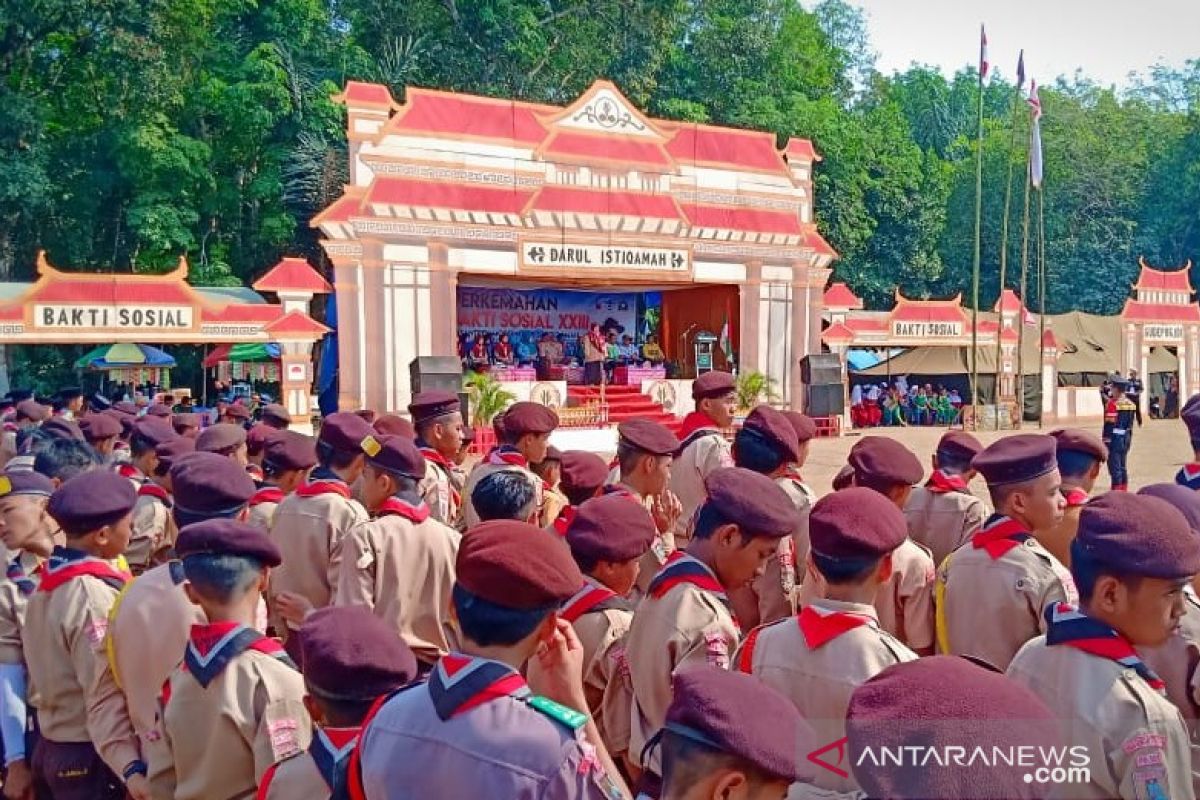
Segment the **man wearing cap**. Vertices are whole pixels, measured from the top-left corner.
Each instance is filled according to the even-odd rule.
[[[1102,437],[1108,451],[1108,465],[1112,490],[1127,491],[1129,481],[1126,462],[1132,439],[1132,429],[1137,412],[1137,407],[1125,394],[1128,384],[1124,379],[1118,376],[1113,379],[1111,393],[1105,407],[1104,423]]]
[[[195,441],[195,449],[200,452],[208,452],[225,456],[245,470],[248,465],[247,432],[245,428],[240,425],[225,423],[219,423],[207,428],[199,434]]]
[[[274,629],[286,641],[290,629],[275,608],[274,598],[284,591],[298,595],[317,609],[332,604],[340,576],[343,538],[350,529],[368,519],[367,512],[353,496],[351,487],[362,475],[366,453],[363,449],[377,446],[371,426],[358,415],[339,411],[323,419],[317,441],[318,465],[295,491],[280,502],[272,519],[271,535],[283,554],[283,564],[272,572],[267,602],[272,606]]]
[[[937,621],[939,652],[975,657],[999,669],[1005,669],[1021,645],[1047,628],[1041,612],[1048,604],[1079,600],[1070,573],[1037,539],[1040,532],[1050,530],[1061,521],[1065,505],[1061,492],[1054,437],[1036,434],[1018,434],[999,439],[974,458],[971,465],[986,479],[995,512],[967,544],[952,553],[939,568]]]
[[[1192,455],[1192,461],[1184,465],[1177,473],[1175,477],[1175,482],[1194,490],[1200,491],[1200,393],[1187,400],[1180,412],[1180,417],[1187,428]]]
[[[244,427],[251,419],[252,415],[248,408],[239,401],[226,405],[218,419],[218,423],[222,423],[236,425]]]
[[[264,479],[262,464],[266,444],[281,430],[263,422],[256,422],[248,430],[244,430],[246,451],[246,469],[260,487]]]
[[[554,612],[582,586],[583,579],[563,541],[523,522],[493,521],[474,527],[464,536],[457,560],[453,603],[462,637],[461,651],[442,656],[427,681],[391,696],[366,723],[346,774],[352,796],[375,800],[403,797],[573,799],[628,798],[592,718],[586,714],[580,659],[581,646],[571,626]]]
[[[183,527],[176,548],[187,582],[183,585],[190,600],[203,610],[206,622],[192,627],[180,667],[173,672],[163,688],[159,706],[158,739],[150,743],[151,761],[150,783],[155,797],[195,800],[252,796],[270,766],[303,750],[311,743],[311,721],[303,705],[304,679],[276,640],[266,637],[255,625],[260,594],[266,589],[269,571],[280,564],[280,551],[265,531],[243,522],[218,518]]]
[[[426,464],[426,473],[421,482],[420,491],[435,520],[452,526],[456,524],[462,503],[462,497],[454,483],[454,458],[462,442],[463,421],[459,396],[449,391],[431,390],[416,394],[408,407],[416,434],[417,442]]]
[[[192,412],[174,414],[171,421],[174,429],[177,435],[192,439],[194,439],[200,434],[200,415]]]
[[[155,447],[156,463],[146,481],[137,490],[138,498],[134,508],[132,538],[125,555],[134,575],[140,575],[150,566],[155,555],[163,549],[173,545],[177,531],[171,518],[172,495],[169,470],[178,459],[194,451],[194,441],[183,437],[177,437]]]
[[[179,663],[192,626],[205,622],[199,607],[191,603],[183,588],[185,576],[180,562],[175,559],[151,568],[125,587],[110,616],[105,644],[107,657],[97,678],[97,688],[88,707],[88,726],[100,755],[113,771],[126,776],[136,800],[142,800],[150,794],[136,794],[133,775],[144,776],[154,758],[143,747],[154,738],[161,687]],[[215,454],[194,452],[180,457],[168,470],[173,494],[172,523],[178,529],[209,519],[245,519],[247,501],[255,490],[249,475],[230,468],[228,458]],[[260,627],[265,628],[265,605],[259,600]]]
[[[275,403],[264,405],[260,414],[260,420],[262,424],[277,430],[287,430],[292,423],[292,418],[289,411],[282,405]]]
[[[935,565],[940,565],[947,555],[969,540],[982,525],[987,515],[987,509],[983,502],[971,492],[969,484],[975,475],[970,462],[984,448],[978,439],[966,431],[950,431],[942,436],[932,457],[932,473],[923,486],[914,487],[904,508],[910,538],[930,551]]]
[[[705,480],[716,469],[733,466],[731,449],[722,432],[733,425],[736,384],[733,375],[720,371],[712,371],[703,374],[692,382],[692,395],[697,409],[685,416],[680,429],[681,445],[671,465],[671,478],[670,487],[681,503],[681,513],[675,528],[675,545],[680,547],[686,546],[689,525],[697,509],[706,501]]]
[[[648,593],[637,608],[628,638],[630,673],[634,697],[630,754],[655,779],[662,774],[657,756],[647,758],[641,751],[652,735],[662,726],[671,697],[671,676],[681,665],[703,663],[727,669],[741,635],[727,593],[752,582],[764,570],[766,561],[776,554],[780,539],[793,534],[797,511],[782,489],[766,476],[736,467],[715,470],[706,481],[708,498],[698,510],[691,540],[686,551],[676,551],[651,582]]]
[[[1070,567],[1070,543],[1075,538],[1080,512],[1088,501],[1101,468],[1107,457],[1107,449],[1102,441],[1092,433],[1078,429],[1057,429],[1048,434],[1056,440],[1056,460],[1062,482],[1060,491],[1065,501],[1064,514],[1060,521],[1044,532],[1039,533],[1038,539],[1047,550],[1066,567]]]
[[[1200,570],[1200,541],[1181,512],[1159,497],[1112,492],[1090,501],[1081,513],[1077,537],[1071,547],[1073,576],[1079,591],[1079,605],[1060,601],[1044,607],[1045,633],[1024,645],[1006,669],[1009,677],[1037,694],[1058,715],[1065,739],[1089,749],[1090,782],[1080,796],[1105,797],[1193,798],[1189,736],[1180,714],[1163,694],[1164,682],[1140,657],[1135,647],[1164,645],[1185,610],[1183,589]]]
[[[561,470],[559,487],[567,503],[560,511],[551,528],[560,536],[564,536],[579,507],[585,502],[599,495],[608,476],[608,467],[600,457],[588,451],[576,450],[558,454]]]
[[[454,565],[462,535],[434,518],[417,488],[426,474],[424,458],[413,441],[400,436],[380,436],[364,446],[367,454],[362,483],[363,502],[374,518],[351,528],[345,536],[336,599],[337,605],[361,605],[370,609],[404,640],[427,670],[449,650],[450,602],[454,578]]]
[[[40,582],[43,564],[51,555],[55,546],[63,543],[63,535],[47,512],[47,503],[55,488],[50,479],[36,472],[0,476],[0,533],[7,559],[7,580],[0,581],[0,695],[5,699],[0,706],[0,738],[2,742],[6,772],[4,786],[12,797],[26,797],[32,786],[32,775],[29,765],[31,754],[26,749],[27,709],[27,672],[23,647],[23,631],[27,604]]]
[[[836,742],[845,736],[844,718],[853,690],[889,666],[918,658],[916,654],[880,626],[873,601],[890,576],[892,553],[906,541],[907,528],[903,513],[881,493],[857,485],[824,497],[813,506],[809,524],[811,547],[809,558],[822,579],[825,594],[804,606],[796,617],[781,620],[750,631],[734,658],[736,669],[756,675],[787,698],[813,726],[819,743]],[[824,768],[816,771],[815,785],[828,791],[851,792],[858,788],[852,779]]]
[[[469,528],[479,523],[479,518],[471,502],[471,495],[476,483],[495,471],[514,471],[525,476],[535,488],[539,523],[544,527],[551,526],[560,509],[558,503],[551,504],[543,502],[545,492],[541,480],[529,470],[529,464],[540,462],[545,456],[549,443],[549,435],[558,425],[558,415],[551,409],[538,403],[522,401],[515,403],[505,411],[500,425],[504,434],[502,443],[485,457],[469,475],[463,493],[463,518],[465,526]]]
[[[130,447],[130,461],[126,464],[118,464],[116,469],[119,474],[128,479],[136,490],[147,480],[147,476],[153,472],[157,460],[156,451],[157,446],[177,437],[173,429],[164,419],[153,417],[141,417],[131,424]]]
[[[931,654],[934,648],[935,630],[933,597],[936,579],[936,567],[928,550],[907,537],[891,555],[891,572],[874,600],[880,625],[920,655]],[[853,469],[853,484],[871,489],[885,496],[899,509],[904,509],[914,484],[921,480],[923,473],[919,460],[909,449],[896,440],[882,436],[867,436],[854,445],[848,457],[848,465]],[[800,593],[799,603],[803,606],[824,594],[823,579],[810,563]]]
[[[104,412],[88,414],[79,420],[78,425],[83,435],[85,441],[93,447],[99,455],[106,459],[111,458],[117,438],[122,434],[122,425],[116,416]]]
[[[544,491],[556,493],[560,508],[564,508],[571,503],[564,495],[560,485],[562,478],[562,465],[563,451],[550,444],[543,459],[538,463],[530,465],[531,471],[541,479]]]
[[[63,387],[56,393],[53,403],[53,415],[74,421],[82,412],[84,401],[83,390],[79,387]]]
[[[780,798],[793,783],[809,783],[814,771],[811,763],[796,759],[796,753],[809,753],[819,742],[807,721],[778,693],[752,676],[708,667],[690,667],[673,676],[673,696],[657,745],[664,755],[663,800],[726,800],[730,798]],[[756,717],[747,716],[748,709],[771,709],[770,714]]]
[[[262,464],[263,474],[263,483],[250,500],[248,522],[269,531],[278,505],[302,483],[308,473],[317,463],[315,440],[311,437],[289,430],[274,430],[274,434],[265,445]]]
[[[639,571],[639,560],[647,551],[656,534],[653,521],[641,505],[615,493],[582,502],[566,530],[566,540],[584,579],[579,589],[560,609],[559,616],[573,625],[583,647],[583,678],[588,710],[595,718],[602,738],[615,759],[628,757],[630,717],[632,699],[625,638],[633,617],[633,605],[626,599],[634,587]]]
[[[309,748],[270,766],[259,785],[257,797],[263,800],[328,800],[357,742],[363,721],[375,701],[411,683],[417,676],[417,663],[412,653],[390,628],[366,609],[358,607],[332,607],[315,611],[307,618],[301,629],[305,690],[304,704],[314,722],[314,733]]]
[[[104,765],[93,744],[86,711],[95,691],[95,679],[105,660],[104,644],[109,612],[130,576],[110,564],[126,550],[131,534],[131,514],[137,496],[129,481],[112,472],[94,469],[74,477],[59,487],[49,501],[48,510],[66,536],[66,546],[56,546],[45,565],[39,589],[29,598],[24,631],[24,650],[29,670],[29,694],[35,707],[41,738],[32,762],[35,793],[56,798],[123,798],[126,792],[120,777]]]

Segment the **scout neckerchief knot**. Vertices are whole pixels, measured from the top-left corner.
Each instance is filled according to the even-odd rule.
[[[308,752],[321,776],[329,789],[333,790],[339,766],[352,753],[359,738],[360,728],[316,728]]]
[[[324,494],[337,494],[346,499],[351,499],[352,495],[351,488],[338,475],[328,468],[323,466],[319,466],[311,472],[309,479],[296,488],[296,494],[302,497],[312,497]]]
[[[875,624],[870,615],[824,608],[818,604],[811,604],[803,607],[797,616],[797,622],[806,643],[810,649],[817,649],[843,634],[862,626]]]
[[[40,591],[50,592],[78,577],[91,576],[118,590],[124,587],[131,577],[128,573],[119,570],[106,561],[77,550],[57,546],[44,566],[43,576],[39,587]]]
[[[35,577],[40,577],[44,565],[38,564],[31,573],[27,573],[21,561],[21,556],[17,555],[7,566],[6,573],[7,578],[15,584],[22,595],[28,596],[33,594],[38,589],[38,581]]]
[[[277,659],[291,667],[296,668],[279,643],[250,627],[234,622],[223,622],[203,625],[193,625],[184,657],[184,663],[189,673],[205,688],[223,671],[234,658],[248,650],[256,650]]]
[[[528,460],[514,447],[510,445],[501,445],[490,452],[487,457],[487,463],[491,465],[500,466],[508,465],[528,468]]]
[[[285,493],[279,488],[275,486],[266,486],[256,491],[247,504],[251,507],[266,503],[270,503],[279,504],[285,497]]]
[[[676,585],[689,584],[715,595],[728,609],[736,625],[737,621],[731,603],[721,583],[708,567],[702,562],[689,555],[685,551],[677,550],[669,556],[663,567],[652,580],[648,588],[651,597],[660,598]]]
[[[153,497],[169,507],[172,503],[171,496],[164,488],[150,481],[146,481],[139,487],[137,492],[138,496],[144,496]]]
[[[454,465],[444,456],[438,451],[418,440],[418,449],[426,460],[438,466],[444,473],[448,477],[452,475]],[[461,505],[461,495],[451,481],[450,486],[450,493],[455,506]]]
[[[696,440],[705,436],[720,432],[719,426],[709,415],[701,411],[693,411],[686,415],[681,424],[680,429],[681,444],[677,453],[680,453]]]
[[[563,507],[556,518],[553,523],[553,528],[558,535],[565,538],[568,530],[577,513],[576,507],[568,505]]]
[[[491,701],[504,697],[522,699],[530,696],[530,690],[521,675],[507,665],[497,661],[451,653],[441,658],[430,675],[428,683],[429,690],[437,715],[444,721]]]
[[[1183,466],[1177,473],[1175,477],[1175,482],[1191,489],[1200,491],[1200,463],[1190,463]]]
[[[943,494],[951,492],[969,492],[968,484],[961,475],[949,474],[940,469],[933,471],[925,487],[930,491],[937,494]]]
[[[1001,514],[993,514],[981,529],[972,539],[972,546],[976,549],[985,549],[993,560],[1001,557],[1012,549],[1032,538],[1032,534],[1020,522]]]
[[[1165,684],[1153,670],[1141,659],[1131,643],[1115,630],[1106,624],[1088,616],[1073,605],[1066,603],[1056,603],[1046,606],[1044,616],[1048,624],[1046,639],[1048,645],[1067,645],[1092,655],[1109,659],[1127,668],[1135,670],[1152,688],[1161,693],[1165,690]]]
[[[419,498],[415,497],[405,498],[399,495],[395,495],[386,499],[380,506],[377,512],[377,516],[386,516],[390,515],[399,516],[416,524],[420,524],[428,519],[431,513],[427,504]]]
[[[589,612],[602,610],[620,605],[611,601],[619,601],[618,596],[606,587],[596,585],[590,582],[585,582],[578,592],[565,602],[559,609],[558,616],[572,624]]]
[[[1071,488],[1064,495],[1067,507],[1081,507],[1087,504],[1089,497],[1087,492],[1080,488]]]

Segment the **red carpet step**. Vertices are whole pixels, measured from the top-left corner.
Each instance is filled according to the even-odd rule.
[[[665,411],[661,404],[642,394],[639,387],[611,385],[605,388],[604,399],[608,406],[609,421],[615,425],[627,419],[642,418],[661,423],[673,431],[678,432],[679,422],[673,414]],[[599,387],[570,385],[568,389],[567,406],[574,407],[601,402],[601,393]]]

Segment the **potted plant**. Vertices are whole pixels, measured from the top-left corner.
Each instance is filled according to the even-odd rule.
[[[739,374],[736,379],[736,396],[737,406],[740,414],[744,415],[761,402],[770,402],[776,399],[775,381],[759,371],[751,370]]]
[[[468,391],[472,426],[478,429],[490,429],[493,418],[516,400],[515,395],[503,388],[502,384],[487,373],[478,373],[472,372],[464,377],[464,388]]]

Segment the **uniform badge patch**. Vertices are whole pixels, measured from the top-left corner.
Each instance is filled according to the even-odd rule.
[[[108,623],[107,619],[98,619],[90,622],[85,629],[85,634],[90,643],[95,647],[100,646],[104,641],[106,635]]]
[[[723,634],[717,631],[704,632],[706,651],[706,660],[710,665],[722,669],[728,669],[730,663],[728,645]]]
[[[273,754],[276,760],[280,760],[300,751],[298,735],[299,725],[295,719],[289,718],[268,721],[268,732]]]

